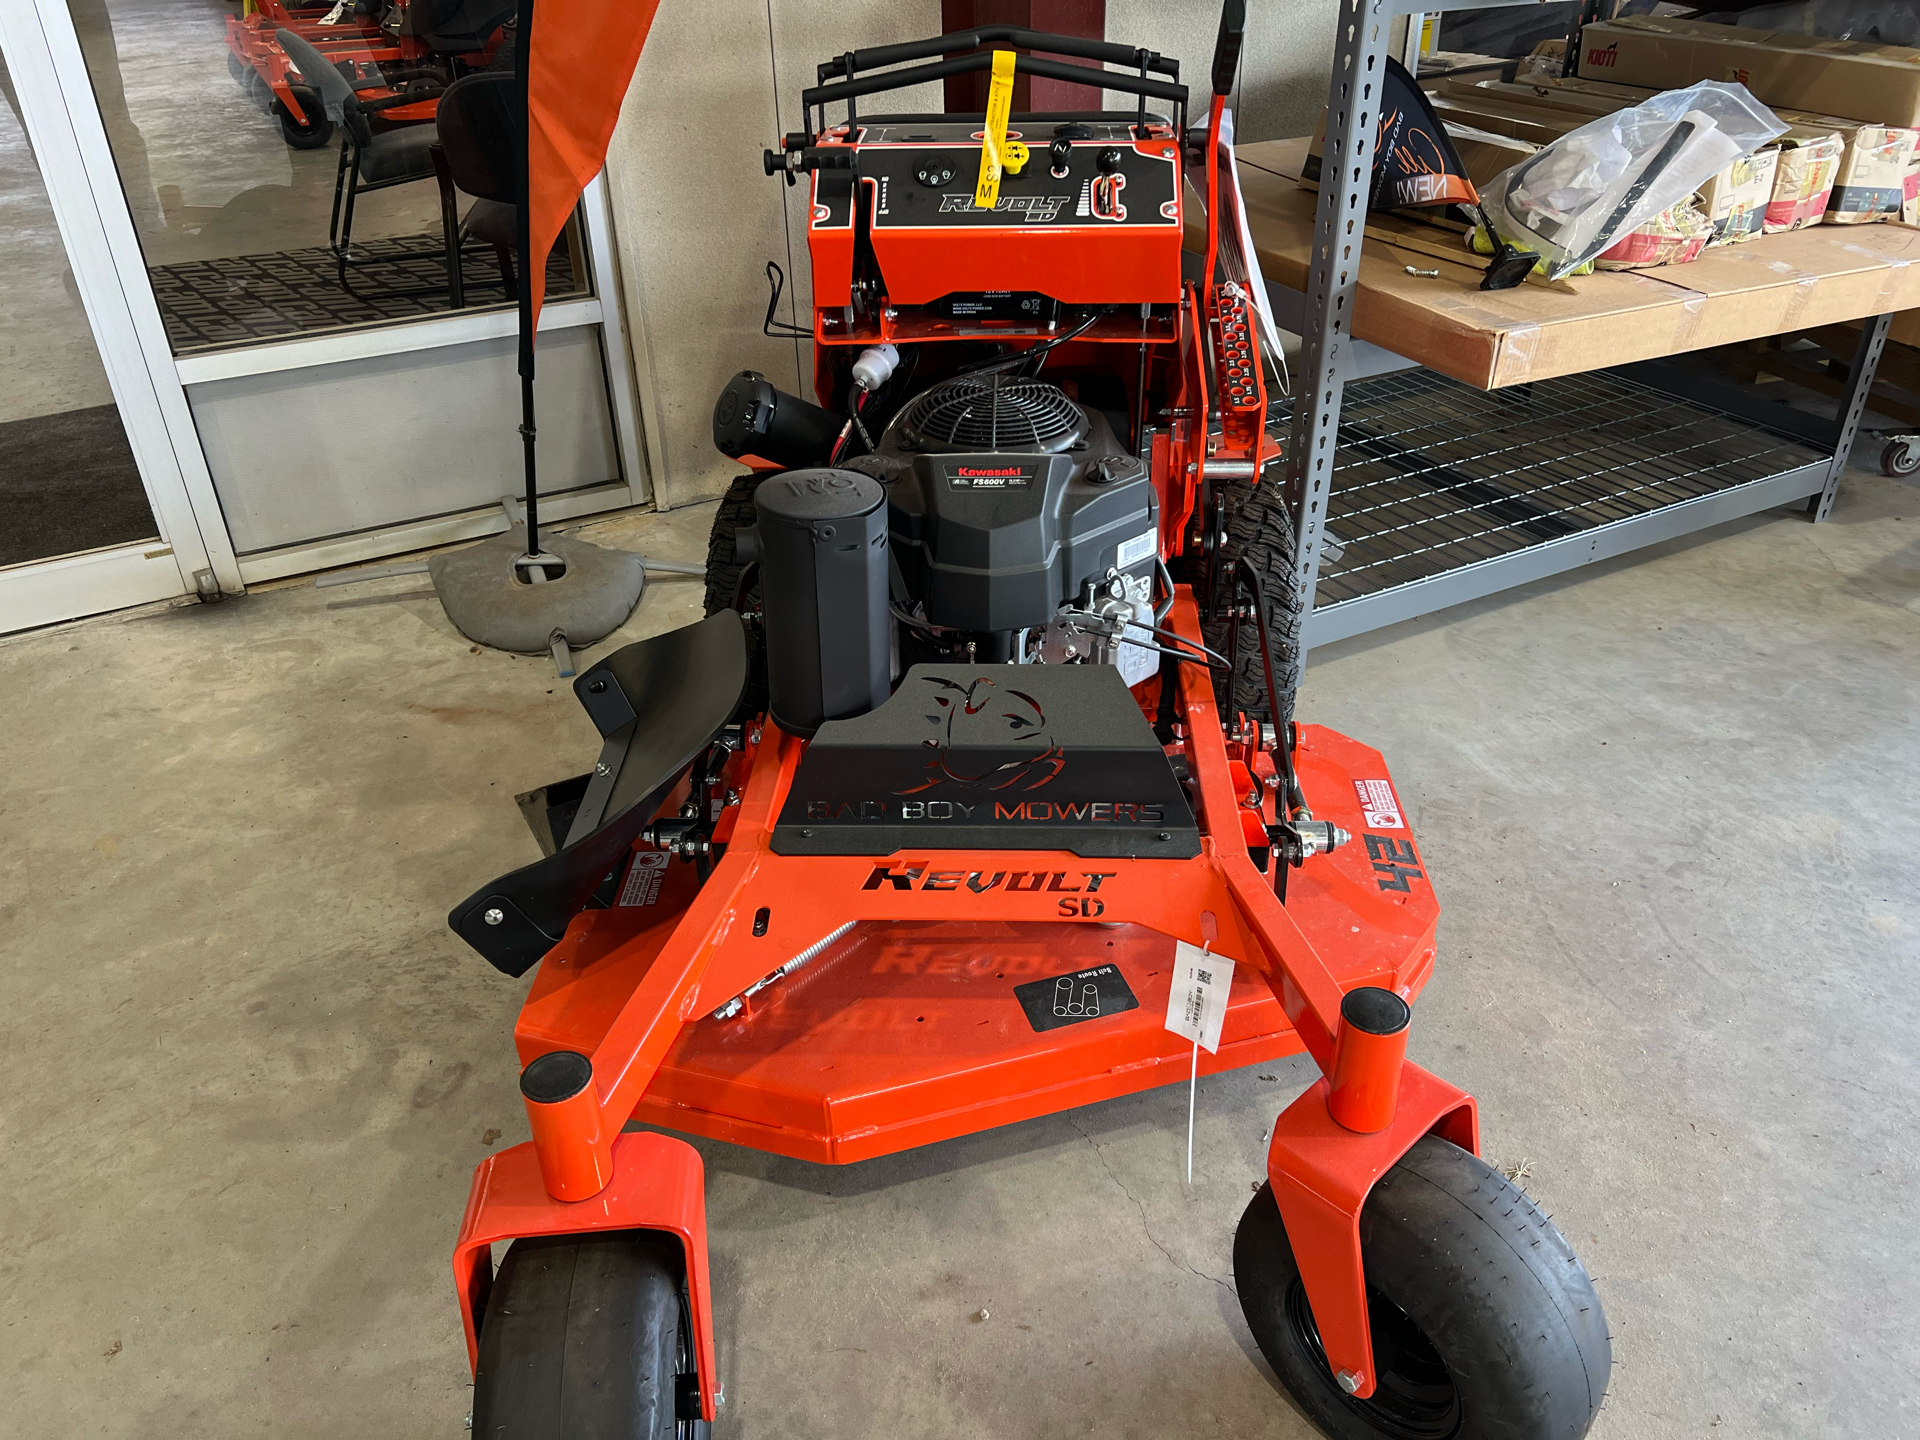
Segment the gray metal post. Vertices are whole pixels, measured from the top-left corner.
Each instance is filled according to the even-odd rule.
[[[1891,314],[1883,314],[1863,322],[1860,340],[1851,363],[1836,418],[1840,429],[1823,491],[1809,499],[1808,508],[1815,523],[1828,519],[1837,494],[1837,489],[1871,393],[1872,384],[1890,327]]]
[[[1329,95],[1325,147],[1305,300],[1304,344],[1285,462],[1288,503],[1296,519],[1295,583],[1298,611],[1303,619],[1311,612],[1336,450],[1373,159],[1381,83],[1393,9],[1388,0],[1341,0]],[[1305,658],[1304,625],[1289,686],[1298,687]]]

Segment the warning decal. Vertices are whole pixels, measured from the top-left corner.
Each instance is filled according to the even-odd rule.
[[[620,907],[651,906],[657,902],[670,856],[665,851],[642,851],[636,853],[620,891],[617,903]]]
[[[1353,781],[1364,816],[1364,828],[1373,830],[1406,828],[1395,796],[1389,782],[1383,779]]]

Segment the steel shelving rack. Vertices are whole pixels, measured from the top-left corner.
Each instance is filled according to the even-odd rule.
[[[1283,471],[1296,528],[1295,592],[1306,617],[1297,665],[1312,647],[1527,583],[1758,511],[1802,500],[1814,520],[1826,518],[1865,408],[1892,316],[1865,317],[1838,408],[1830,419],[1757,397],[1730,383],[1656,360],[1485,391],[1420,368],[1420,356],[1395,354],[1351,335],[1383,71],[1394,19],[1405,16],[1416,34],[1422,17],[1446,9],[1430,0],[1341,0],[1328,101],[1325,151],[1305,290],[1268,285],[1281,326],[1304,337]],[[1481,0],[1474,8],[1541,3],[1537,0]]]

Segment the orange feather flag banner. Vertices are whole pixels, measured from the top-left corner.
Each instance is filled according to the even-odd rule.
[[[658,8],[659,0],[523,0],[519,20],[527,102],[527,253],[524,277],[532,300],[522,347],[528,357],[545,291],[546,260],[588,183],[601,171],[625,95]]]

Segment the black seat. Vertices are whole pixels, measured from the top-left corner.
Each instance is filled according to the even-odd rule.
[[[340,125],[342,140],[329,233],[329,248],[333,252],[341,285],[353,293],[347,283],[348,267],[359,263],[352,254],[352,227],[359,194],[435,177],[431,151],[436,139],[434,124],[426,122],[375,132],[371,121],[382,111],[421,104],[436,92],[411,89],[379,98],[362,98],[355,85],[301,35],[284,28],[276,32],[279,44],[323,109],[326,118]],[[383,80],[360,81],[359,89],[386,88]],[[436,292],[387,290],[387,296],[410,296]]]
[[[442,93],[436,113],[438,140],[431,157],[439,180],[452,302],[456,309],[465,306],[465,280],[461,262],[462,243],[469,237],[493,245],[508,298],[515,294],[512,254],[517,242],[518,199],[525,147],[522,96],[514,71],[484,71],[459,79]],[[458,212],[458,193],[475,197],[463,221]]]
[[[450,912],[449,926],[500,971],[515,977],[525,973],[562,937],[568,923],[616,868],[682,776],[734,717],[746,690],[748,663],[744,627],[737,613],[727,609],[694,624],[622,648],[578,677],[573,688],[606,743],[575,822],[557,852],[482,887]]]
[[[435,54],[467,54],[484,50],[495,31],[515,18],[519,0],[415,0],[408,7],[402,23],[402,32],[423,41]]]

